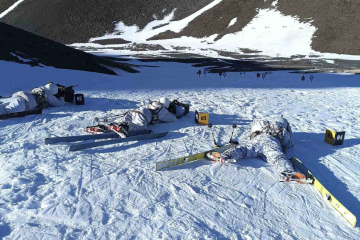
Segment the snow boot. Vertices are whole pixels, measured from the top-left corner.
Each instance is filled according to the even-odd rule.
[[[234,159],[226,159],[222,156],[221,155],[219,152],[209,152],[207,153],[206,154],[206,158],[211,159],[209,160],[216,161],[222,163],[233,163],[237,161]]]
[[[124,126],[112,123],[112,124],[109,125],[108,129],[111,131],[115,132],[122,138],[126,138],[128,136],[128,132],[126,130]]]
[[[99,125],[94,126],[90,126],[86,127],[85,131],[92,134],[100,134],[107,133],[111,132],[108,128],[107,126],[99,124]]]
[[[282,182],[295,182],[303,184],[306,183],[313,183],[313,179],[312,178],[308,178],[303,174],[299,172],[298,172],[285,171],[281,173],[280,180]]]

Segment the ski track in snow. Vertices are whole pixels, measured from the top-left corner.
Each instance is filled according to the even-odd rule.
[[[219,142],[224,143],[229,140],[233,123],[239,124],[233,138],[244,143],[248,136],[250,123],[253,119],[276,115],[284,115],[292,125],[295,147],[287,152],[288,157],[295,156],[302,160],[322,183],[356,216],[360,218],[360,183],[358,179],[360,172],[360,128],[359,75],[314,74],[314,82],[300,80],[301,75],[284,72],[275,72],[264,79],[257,80],[254,73],[229,73],[220,82],[217,74],[199,78],[191,65],[174,63],[145,63],[160,66],[160,68],[140,68],[141,74],[120,73],[119,77],[49,68],[39,69],[12,63],[0,62],[0,71],[5,72],[4,83],[23,83],[23,89],[1,89],[0,95],[9,95],[14,91],[30,89],[35,86],[45,84],[51,75],[53,81],[68,85],[80,83],[76,91],[85,94],[86,106],[67,105],[62,108],[49,108],[41,115],[0,121],[0,230],[7,233],[6,239],[132,239],[304,239],[360,239],[359,226],[352,228],[333,207],[323,200],[317,190],[308,185],[278,183],[271,166],[259,159],[246,159],[233,164],[224,165],[203,160],[155,173],[155,162],[211,149],[213,144],[211,132],[206,126],[197,126],[194,121],[194,109],[210,113],[210,119]],[[159,124],[150,128],[157,132],[169,130],[169,135],[163,139],[132,142],[96,148],[78,152],[68,152],[69,143],[43,145],[45,137],[85,134],[84,127],[95,123],[93,118],[117,114],[139,107],[148,99],[156,99],[162,96],[190,101],[192,113],[172,124]],[[346,130],[345,145],[332,147],[324,142],[325,128]],[[33,82],[25,81],[27,76],[32,76]]]

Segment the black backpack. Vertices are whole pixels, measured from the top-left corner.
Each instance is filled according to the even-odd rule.
[[[60,84],[56,84],[58,87],[58,92],[55,96],[55,97],[60,98],[60,97],[64,97],[64,101],[69,103],[73,103],[74,102],[75,90],[72,88],[76,86],[72,86],[66,87]],[[48,84],[51,83],[55,84],[52,82],[48,82]]]
[[[180,102],[176,99],[174,100],[169,104],[168,111],[172,113],[176,116],[176,107],[179,106],[184,107],[185,109],[184,113],[179,116],[177,116],[178,119],[182,117],[183,117],[189,113],[189,104],[185,104]]]

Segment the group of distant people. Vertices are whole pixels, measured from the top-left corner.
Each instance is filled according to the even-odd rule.
[[[206,77],[206,76],[208,72],[208,68],[205,68],[203,72],[204,77]],[[202,73],[202,71],[200,70],[198,70],[197,75],[200,77]]]
[[[227,72],[219,72],[220,79],[222,77],[224,77],[225,78],[227,74],[225,73]],[[208,72],[208,68],[205,68],[203,72],[204,77],[206,77],[206,76]],[[200,70],[198,70],[196,74],[200,77],[201,77],[202,71]]]
[[[305,75],[304,74],[301,78],[301,81],[305,81],[306,77],[305,79]],[[311,83],[313,81],[314,77],[312,74],[310,77]]]
[[[261,76],[264,80],[269,73],[271,76],[272,72],[270,70],[269,72],[265,72],[261,74],[259,73],[256,74],[257,79],[259,79]],[[223,77],[225,78],[227,74],[225,73],[227,72],[220,72],[218,73],[220,78]],[[208,72],[208,68],[205,68],[203,72],[205,78]],[[201,77],[202,71],[200,70],[198,70],[196,74],[200,77]],[[312,74],[310,77],[311,82],[313,81],[314,77]],[[301,79],[303,81],[305,81],[305,75],[303,75]],[[245,74],[243,75],[247,74],[244,72],[240,72],[240,75]]]

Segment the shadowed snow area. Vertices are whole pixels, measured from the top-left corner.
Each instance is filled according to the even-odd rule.
[[[279,183],[273,169],[260,159],[245,159],[234,164],[224,165],[203,160],[163,171],[155,172],[155,162],[213,149],[211,133],[207,127],[197,125],[194,121],[194,110],[209,112],[218,140],[223,143],[229,140],[233,123],[239,125],[233,137],[243,143],[248,139],[249,126],[253,119],[281,115],[288,119],[292,127],[295,147],[286,153],[288,157],[295,156],[302,160],[327,189],[356,216],[360,218],[360,124],[360,79],[360,75],[315,74],[312,83],[309,74],[304,74],[307,80],[301,81],[302,74],[296,74],[280,71],[257,78],[255,71],[244,74],[228,72],[226,78],[220,78],[218,74],[195,75],[199,69],[184,63],[130,61],[126,62],[138,66],[139,74],[131,74],[116,70],[119,76],[50,68],[35,68],[25,65],[0,61],[1,82],[0,95],[9,97],[14,91],[27,90],[51,81],[65,85],[81,84],[74,90],[85,95],[85,106],[67,105],[61,108],[47,108],[42,114],[0,121],[0,237],[7,239],[233,239],[360,239],[359,224],[354,228],[309,185]],[[155,132],[170,131],[166,138],[125,143],[68,153],[69,143],[45,145],[43,140],[48,137],[85,134],[84,127],[95,124],[94,117],[109,117],[141,106],[149,99],[157,99],[163,96],[191,103],[190,114],[174,123],[150,126]],[[323,142],[326,128],[346,131],[344,146],[332,146]]]

